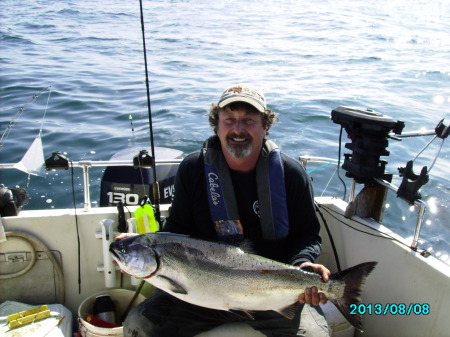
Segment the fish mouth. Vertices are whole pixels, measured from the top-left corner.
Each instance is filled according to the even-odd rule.
[[[115,249],[111,248],[109,250],[114,260],[118,262],[121,261],[121,257],[117,252]]]

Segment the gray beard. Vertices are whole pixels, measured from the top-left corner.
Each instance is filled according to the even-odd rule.
[[[253,148],[251,143],[247,145],[238,145],[232,144],[234,145],[227,144],[226,148],[228,153],[233,157],[236,158],[243,158],[251,154]]]

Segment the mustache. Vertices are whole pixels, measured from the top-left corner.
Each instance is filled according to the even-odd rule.
[[[242,133],[238,134],[234,132],[231,133],[226,136],[227,140],[232,140],[234,138],[240,138],[247,139],[251,140],[253,138],[247,133]]]

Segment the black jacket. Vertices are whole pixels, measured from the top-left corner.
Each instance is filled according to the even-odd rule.
[[[321,239],[319,235],[320,226],[315,211],[312,189],[309,176],[301,163],[283,154],[282,155],[285,173],[285,181],[289,219],[289,234],[285,239],[273,241],[263,240],[259,220],[257,205],[256,172],[244,173],[230,170],[241,222],[244,228],[244,235],[253,243],[254,251],[259,255],[282,262],[294,264],[307,261],[313,262],[319,255],[321,251]],[[210,214],[207,197],[205,173],[203,158],[200,151],[188,155],[180,164],[175,181],[175,193],[170,214],[164,227],[164,231],[190,235],[194,237],[217,242],[218,237]]]

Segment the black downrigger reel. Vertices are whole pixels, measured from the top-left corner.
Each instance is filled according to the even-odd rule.
[[[380,185],[376,179],[381,179],[390,183],[392,180],[393,175],[385,172],[387,161],[380,158],[389,156],[388,145],[388,139],[393,137],[389,135],[392,131],[397,135],[401,134],[404,127],[404,122],[400,121],[396,121],[389,117],[370,109],[365,109],[349,107],[339,107],[331,111],[331,119],[345,129],[351,142],[344,144],[346,148],[353,152],[344,154],[345,159],[342,167],[346,172],[346,177],[353,178],[356,183],[364,184],[364,187],[356,197],[354,195],[354,184],[349,203],[345,212],[345,216],[349,218],[355,215],[365,218],[371,218],[381,222],[384,212],[384,208],[387,191],[385,187]]]
[[[450,135],[450,127],[444,125],[442,119],[433,131],[407,133],[401,135],[404,125],[404,121],[396,121],[389,117],[369,109],[346,107],[339,107],[331,111],[331,119],[346,130],[351,143],[346,143],[345,147],[353,152],[344,154],[345,159],[342,167],[346,172],[346,176],[354,179],[354,182],[364,184],[364,188],[354,198],[354,184],[352,190],[352,194],[344,215],[349,218],[355,215],[365,218],[371,218],[377,221],[382,221],[387,190],[390,186],[392,175],[385,172],[387,161],[379,158],[389,156],[388,145],[388,139],[401,140],[405,137],[412,137],[424,135],[434,135],[433,141],[437,137],[443,140]],[[428,169],[425,165],[419,174],[415,174],[413,170],[413,160],[407,162],[406,166],[398,168],[402,181],[397,191],[397,196],[412,205],[417,205],[419,209],[417,222],[411,249],[418,251],[418,240],[423,219],[424,208],[419,189],[429,181],[428,174],[435,162]],[[431,254],[424,249],[420,254],[425,257]]]
[[[379,158],[389,156],[388,145],[388,139],[401,140],[400,136],[405,125],[403,121],[396,121],[389,117],[370,109],[366,109],[341,106],[331,111],[331,118],[333,122],[341,125],[346,131],[351,142],[344,144],[346,148],[353,152],[344,154],[345,159],[342,167],[346,172],[346,176],[352,178],[358,183],[364,184],[367,187],[373,187],[378,185],[374,178],[382,179],[388,182],[392,182],[392,174],[386,173],[385,168],[387,161]],[[398,168],[400,177],[402,177],[402,182],[397,191],[397,197],[401,198],[412,205],[421,198],[419,189],[429,181],[428,170],[426,166],[422,168],[420,174],[415,174],[413,170],[413,161],[408,161],[405,167]],[[444,125],[442,119],[434,131],[435,136],[443,139],[448,137],[450,128]]]
[[[351,142],[344,144],[346,148],[353,152],[344,154],[345,159],[342,167],[346,172],[346,176],[354,179],[358,183],[362,183],[368,186],[376,184],[372,178],[380,178],[390,182],[392,179],[392,174],[385,173],[385,167],[388,162],[379,158],[386,157],[391,153],[387,150],[389,134],[392,130],[396,135],[400,135],[405,125],[403,121],[396,121],[389,117],[370,109],[365,109],[341,106],[331,111],[331,118],[333,122],[341,125],[346,131]]]

